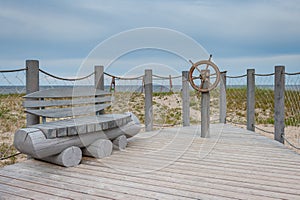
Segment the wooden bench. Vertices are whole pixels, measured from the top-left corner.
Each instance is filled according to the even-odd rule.
[[[113,99],[111,93],[90,87],[77,87],[69,88],[57,88],[39,91],[24,96],[25,100],[23,104],[27,113],[41,117],[42,124],[31,125],[26,128],[20,129],[15,133],[14,142],[14,146],[21,152],[29,155],[35,158],[43,160],[68,167],[77,165],[81,162],[82,155],[91,156],[98,158],[102,158],[111,154],[113,147],[120,149],[124,149],[127,144],[127,138],[132,137],[140,131],[141,127],[138,120],[132,113],[116,114],[102,114],[104,109],[110,106]],[[46,119],[52,118],[51,122]]]

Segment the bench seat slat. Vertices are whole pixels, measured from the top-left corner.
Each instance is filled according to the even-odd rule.
[[[98,104],[90,106],[72,107],[65,108],[49,109],[36,110],[32,109],[27,109],[26,112],[32,114],[43,117],[52,118],[60,118],[77,116],[90,114],[94,112],[103,110],[108,107],[112,105],[110,104]]]
[[[109,95],[112,93],[97,89],[96,89],[92,87],[68,87],[64,88],[55,88],[43,90],[31,93],[23,97],[26,98],[69,98],[73,97],[90,96],[98,96]]]
[[[105,114],[97,116],[92,116],[80,117],[72,119],[61,120],[53,122],[48,122],[44,124],[38,124],[30,126],[32,128],[36,128],[42,131],[48,139],[59,137],[68,136],[72,136],[80,134],[90,133],[91,132],[105,130],[125,125],[132,120],[130,114]],[[95,127],[92,129],[89,127]]]
[[[35,108],[42,107],[61,106],[73,105],[88,104],[92,104],[109,102],[113,101],[113,97],[111,96],[105,96],[103,97],[97,97],[81,98],[69,100],[51,100],[47,101],[39,100],[28,100],[23,102],[23,106],[26,108]]]

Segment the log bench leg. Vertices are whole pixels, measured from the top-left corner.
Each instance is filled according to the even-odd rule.
[[[111,141],[107,139],[99,139],[94,142],[87,147],[82,149],[82,151],[83,155],[98,158],[103,158],[111,155],[112,153],[113,146]]]
[[[63,151],[59,154],[47,157],[40,159],[51,163],[57,164],[62,166],[69,167],[77,166],[80,162],[82,158],[82,152],[80,148],[75,146],[71,146]]]
[[[126,148],[127,144],[127,137],[124,135],[122,135],[113,140],[113,148],[117,150],[124,150]]]

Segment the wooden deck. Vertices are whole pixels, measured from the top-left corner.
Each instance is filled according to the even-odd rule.
[[[211,138],[207,139],[200,138],[196,135],[200,129],[196,126],[166,129],[155,132],[142,133],[130,141],[128,148],[124,151],[115,151],[111,157],[100,160],[89,158],[84,158],[82,163],[78,167],[66,168],[34,160],[30,160],[0,169],[0,199],[294,199],[300,199],[300,156],[279,143],[252,132],[228,125],[216,124],[211,126]]]

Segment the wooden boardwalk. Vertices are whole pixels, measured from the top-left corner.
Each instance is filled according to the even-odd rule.
[[[199,127],[195,126],[180,128],[172,128],[154,132],[142,133],[130,141],[128,147],[125,151],[115,151],[111,157],[100,160],[85,157],[78,167],[66,168],[34,160],[30,160],[0,169],[0,199],[294,199],[300,199],[300,156],[279,143],[258,134],[228,125],[216,124],[211,126],[211,138],[205,139],[199,137]]]

